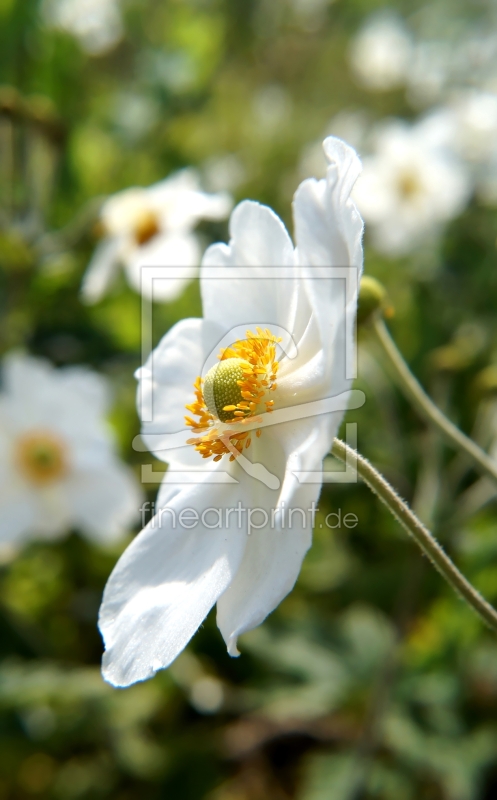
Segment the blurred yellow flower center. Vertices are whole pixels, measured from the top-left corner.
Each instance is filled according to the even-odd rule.
[[[188,440],[204,459],[213,456],[216,462],[225,454],[230,454],[230,462],[251,444],[250,431],[244,431],[243,427],[256,416],[273,410],[274,400],[269,398],[269,393],[275,391],[278,366],[275,344],[281,341],[268,330],[257,329],[255,334],[248,330],[246,340],[239,341],[219,354],[219,363],[210,369],[203,380],[199,376],[194,384],[195,402],[186,407],[198,420],[185,416],[186,424],[201,436]],[[236,426],[232,433],[228,426]],[[261,431],[257,430],[255,435],[260,436]]]
[[[17,440],[15,454],[17,465],[26,478],[37,485],[45,485],[51,483],[64,476],[68,470],[66,448],[63,442],[54,434],[42,431],[36,431],[24,435]]]
[[[144,210],[137,218],[134,227],[134,237],[138,245],[143,245],[147,243],[160,232],[160,226],[157,214],[151,210]]]
[[[422,188],[418,175],[413,171],[407,171],[407,170],[399,176],[398,183],[398,190],[403,200],[411,200],[418,194],[421,192]]]

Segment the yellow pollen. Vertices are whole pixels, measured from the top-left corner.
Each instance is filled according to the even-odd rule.
[[[25,477],[31,482],[39,486],[47,485],[63,477],[68,472],[68,467],[66,447],[60,438],[51,432],[39,431],[34,431],[21,436],[17,441],[15,447],[15,460],[18,467]]]
[[[218,462],[224,454],[229,454],[231,462],[252,443],[248,431],[240,430],[240,426],[251,418],[273,410],[274,400],[265,399],[268,393],[276,388],[275,380],[278,369],[276,357],[276,344],[281,341],[267,329],[257,328],[255,334],[248,330],[246,338],[221,351],[218,364],[211,368],[203,381],[199,376],[194,383],[195,401],[185,407],[195,418],[185,416],[186,423],[198,436],[188,440],[203,458],[213,457]],[[237,425],[232,432],[223,426]],[[257,438],[262,434],[259,428],[256,432]],[[229,448],[226,443],[229,438]],[[236,455],[232,452],[234,447]]]
[[[156,213],[151,210],[144,210],[137,219],[134,226],[134,237],[138,245],[142,246],[147,243],[160,232],[160,224]]]
[[[399,193],[402,199],[409,201],[415,197],[422,189],[418,176],[414,171],[406,171],[400,175],[397,184]]]

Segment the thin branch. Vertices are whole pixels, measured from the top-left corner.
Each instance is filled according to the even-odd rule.
[[[380,473],[363,457],[339,439],[335,439],[331,453],[341,461],[356,468],[359,475],[368,486],[387,507],[394,516],[414,539],[436,568],[445,579],[460,596],[482,619],[488,626],[497,632],[497,612],[477,591],[466,579],[443,550],[430,532],[421,522]]]
[[[464,451],[471,459],[478,470],[482,473],[497,481],[497,464],[474,442],[457,428],[438,408],[428,396],[411,372],[390,335],[382,318],[378,316],[373,320],[372,327],[395,372],[400,388],[417,409],[420,414],[430,423],[435,425],[445,438],[457,448]]]

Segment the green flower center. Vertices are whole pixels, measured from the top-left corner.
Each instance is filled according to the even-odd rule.
[[[203,393],[206,406],[210,413],[222,422],[233,419],[233,409],[243,400],[242,395],[241,383],[244,379],[244,369],[250,369],[250,365],[244,360],[237,358],[229,358],[220,362],[211,368],[205,377],[203,387]],[[231,407],[230,410],[224,410],[226,406]]]

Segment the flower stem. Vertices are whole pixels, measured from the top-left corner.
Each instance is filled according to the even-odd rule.
[[[342,441],[335,438],[331,453],[337,458],[349,466],[354,466],[362,479],[387,507],[392,514],[415,540],[421,549],[428,557],[439,572],[458,594],[466,601],[488,626],[497,632],[497,612],[477,591],[466,579],[453,563],[430,532],[421,522],[380,473],[362,456]]]
[[[389,360],[395,372],[400,387],[404,393],[426,420],[436,426],[443,436],[457,448],[465,452],[480,472],[497,481],[497,466],[493,461],[477,444],[464,434],[442,413],[425,392],[410,370],[396,346],[382,318],[378,316],[374,320],[372,326],[377,338]]]

